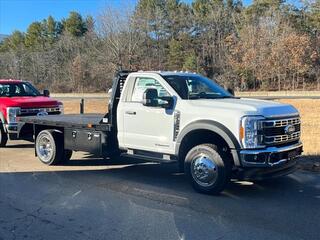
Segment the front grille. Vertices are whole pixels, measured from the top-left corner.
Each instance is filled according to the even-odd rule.
[[[32,116],[36,115],[40,112],[46,112],[50,115],[56,115],[61,113],[60,108],[58,107],[49,107],[45,108],[24,108],[20,110],[20,112],[19,116]]]
[[[265,128],[263,128],[263,135],[267,137],[272,136],[286,135],[285,128],[288,126],[283,126],[281,127]],[[295,132],[300,132],[300,124],[293,125],[295,128]]]
[[[301,133],[301,122],[299,117],[293,117],[291,118],[290,118],[266,120],[262,122],[262,132],[263,140],[264,144],[268,146],[277,145],[282,145],[286,143],[290,143],[294,141],[298,141],[300,139]]]

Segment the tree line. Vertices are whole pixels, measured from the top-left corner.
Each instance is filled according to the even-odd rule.
[[[254,0],[249,6],[244,6],[241,0],[195,0],[190,4],[177,0],[139,0],[133,8],[116,9],[107,7],[95,18],[89,16],[85,17],[76,12],[70,12],[68,17],[59,21],[50,16],[42,21],[31,23],[26,32],[15,31],[0,44],[0,78],[28,79],[40,88],[48,88],[56,92],[100,92],[110,88],[115,71],[120,69],[135,70],[179,70],[197,72],[214,79],[226,87],[242,90],[320,90],[320,0],[305,0],[296,6],[281,0]]]

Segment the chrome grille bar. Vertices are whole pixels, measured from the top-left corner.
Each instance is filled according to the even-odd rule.
[[[300,138],[301,134],[300,132],[296,132],[290,135],[285,135],[271,136],[265,137],[265,143],[267,144],[280,143],[292,141],[298,140]]]
[[[49,107],[45,108],[25,108],[20,110],[20,114],[22,115],[27,114],[36,114],[43,111],[44,112],[50,113],[55,112],[60,112],[60,108],[58,107]]]
[[[296,125],[301,123],[300,118],[298,117],[296,118],[283,119],[277,120],[269,120],[263,121],[263,126],[264,128],[281,127],[289,125]]]
[[[262,126],[264,134],[264,140],[263,142],[267,145],[276,145],[294,141],[299,140],[301,136],[301,121],[299,117],[294,117],[292,118],[278,119],[266,120],[262,122]],[[294,132],[286,132],[287,126],[294,126],[295,130]]]

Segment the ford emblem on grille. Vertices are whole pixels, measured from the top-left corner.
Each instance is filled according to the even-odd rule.
[[[289,125],[284,128],[286,129],[284,129],[286,134],[289,135],[290,135],[295,132],[295,126],[293,125]]]
[[[37,116],[44,116],[48,115],[48,113],[44,111],[41,111],[37,113]]]

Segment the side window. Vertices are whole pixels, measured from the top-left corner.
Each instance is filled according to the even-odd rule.
[[[34,95],[34,93],[32,89],[30,88],[31,87],[26,84],[23,84],[23,89],[25,93],[25,94],[30,95]]]
[[[9,85],[4,85],[0,84],[0,96],[5,96],[9,95]]]
[[[14,88],[15,88],[14,93],[17,95],[22,95],[24,90],[23,89],[21,86],[15,85]]]
[[[140,102],[143,100],[143,94],[147,88],[156,88],[158,92],[158,96],[161,97],[170,96],[170,95],[160,83],[156,80],[152,78],[137,78],[135,82],[135,86],[134,87],[131,101]]]

